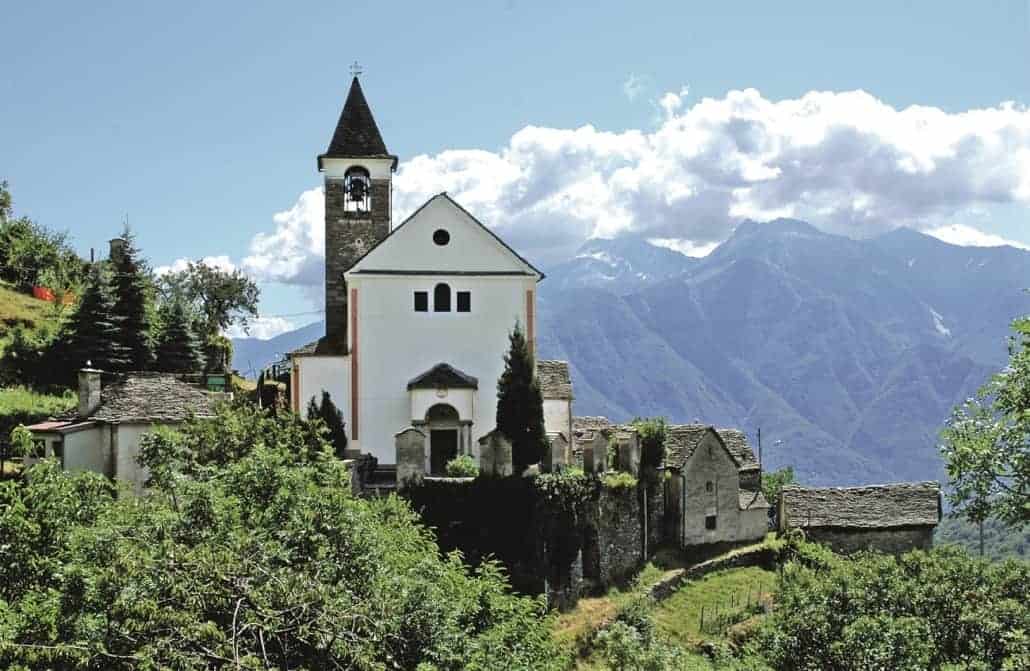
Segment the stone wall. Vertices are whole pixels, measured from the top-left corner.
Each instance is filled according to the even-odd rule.
[[[597,590],[621,583],[634,574],[643,562],[643,533],[638,492],[632,488],[613,489],[601,486],[597,499],[588,513],[587,536],[591,541],[584,546],[583,569],[584,578],[591,580]]]
[[[389,234],[391,222],[390,209],[390,180],[373,179],[371,187],[371,212],[355,212],[346,210],[346,195],[343,179],[325,178],[325,271],[326,337],[332,341],[347,346],[347,290],[343,275],[361,256]]]
[[[866,550],[871,550],[891,554],[900,554],[915,549],[930,549],[933,544],[933,526],[888,529],[859,529],[815,528],[805,529],[806,538],[811,541],[826,544],[837,553],[848,554]]]

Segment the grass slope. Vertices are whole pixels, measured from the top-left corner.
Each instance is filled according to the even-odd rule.
[[[57,308],[51,303],[36,299],[31,296],[15,290],[5,283],[0,283],[0,357],[13,328],[20,325],[33,329],[50,320],[54,319]]]

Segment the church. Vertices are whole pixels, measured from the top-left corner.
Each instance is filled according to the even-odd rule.
[[[545,275],[444,192],[433,197],[397,226],[392,221],[392,177],[399,159],[387,149],[356,75],[327,149],[316,161],[324,180],[325,216],[325,336],[291,353],[291,406],[299,413],[325,390],[344,415],[350,452],[372,454],[382,466],[395,463],[394,433],[415,425],[427,435],[426,473],[442,473],[447,461],[464,453],[478,459],[478,439],[495,429],[496,383],[503,370],[509,334],[518,324],[535,349],[537,285]],[[566,362],[540,361],[537,368],[545,399],[546,430],[570,439],[572,427],[571,386]]]

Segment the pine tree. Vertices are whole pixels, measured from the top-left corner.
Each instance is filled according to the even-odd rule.
[[[67,333],[65,351],[68,360],[75,369],[83,367],[88,362],[95,368],[103,370],[124,370],[128,360],[126,352],[120,343],[117,320],[113,311],[113,303],[107,278],[99,264],[94,264],[89,273],[86,286],[77,310],[69,322]]]
[[[307,416],[309,420],[317,418],[321,419],[327,427],[329,432],[328,438],[333,446],[337,457],[342,458],[348,443],[345,428],[345,424],[342,413],[332,401],[329,393],[323,390],[320,404],[315,399],[311,398],[307,407]]]
[[[526,339],[518,323],[509,335],[509,352],[504,356],[505,368],[497,383],[498,397],[496,415],[496,426],[512,443],[513,466],[516,473],[521,473],[525,468],[542,460],[546,446],[546,434],[544,426],[543,399],[539,384],[535,374],[535,361]]]
[[[127,354],[127,362],[126,366],[128,370],[144,370],[150,367],[153,347],[150,338],[151,322],[148,310],[148,293],[146,267],[135,244],[135,237],[127,227],[120,237],[122,242],[120,253],[112,258],[114,302],[114,314],[117,320],[119,343]]]
[[[165,325],[156,350],[156,368],[161,371],[179,373],[192,373],[199,372],[203,366],[201,347],[199,340],[193,328],[190,317],[181,301],[175,301],[166,312]]]

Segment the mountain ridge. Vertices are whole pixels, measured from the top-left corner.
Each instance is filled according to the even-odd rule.
[[[1030,277],[1030,253],[1013,248],[962,248],[914,231],[897,231],[861,241],[826,233],[803,221],[783,219],[768,223],[744,222],[708,256],[694,259],[636,237],[587,241],[573,258],[551,267],[539,290],[539,357],[569,360],[573,376],[577,415],[604,414],[620,420],[637,415],[663,415],[675,422],[699,421],[744,429],[754,443],[761,426],[767,468],[793,464],[802,480],[818,485],[944,477],[936,445],[937,435],[952,407],[974,392],[1006,359],[1005,339],[1011,319],[1028,311],[1024,284]],[[321,335],[318,323],[300,329],[306,335],[282,334],[271,347],[298,346]],[[254,360],[262,347],[251,340],[236,351]]]

